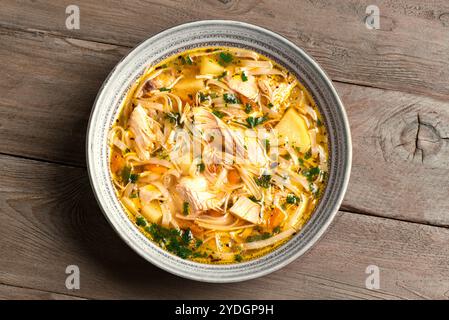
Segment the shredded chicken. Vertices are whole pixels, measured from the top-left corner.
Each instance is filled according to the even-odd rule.
[[[262,220],[260,216],[261,209],[260,205],[251,200],[243,196],[238,198],[238,199],[234,204],[229,210],[232,213],[249,222],[256,224],[261,224]]]
[[[218,209],[221,205],[223,203],[223,199],[217,198],[216,194],[206,191],[210,189],[207,181],[203,176],[199,176],[194,178],[190,177],[184,177],[180,179],[179,183],[176,187],[177,192],[178,191],[185,201],[189,203],[192,210],[192,213],[196,214],[202,211],[205,211],[211,209]]]
[[[151,151],[154,149],[157,140],[157,136],[158,124],[152,119],[148,116],[145,110],[142,106],[138,105],[131,114],[129,121],[129,127],[134,136],[134,141],[139,158],[143,160],[149,160]]]

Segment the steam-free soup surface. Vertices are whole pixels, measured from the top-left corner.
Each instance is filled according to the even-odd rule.
[[[162,248],[179,257],[205,263],[233,263],[248,260],[267,253],[287,240],[301,229],[312,213],[325,187],[327,168],[327,139],[323,121],[309,94],[292,74],[266,57],[251,51],[235,48],[214,47],[191,50],[169,58],[155,66],[150,66],[131,88],[109,135],[110,145],[110,170],[117,194],[129,217],[144,234]]]

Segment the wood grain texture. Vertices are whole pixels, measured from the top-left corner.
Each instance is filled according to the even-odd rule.
[[[232,19],[253,23],[280,33],[302,47],[321,63],[334,80],[423,94],[443,98],[449,98],[449,3],[444,0],[425,2],[418,0],[388,0],[382,1],[362,0],[329,0],[323,1],[309,0],[243,1],[233,0],[221,1],[213,0],[169,1],[165,0],[147,1],[126,1],[110,0],[101,2],[92,0],[77,1],[81,14],[81,28],[77,30],[68,30],[65,25],[65,9],[73,1],[27,1],[3,0],[0,10],[0,26],[31,31],[38,30],[58,36],[69,37],[121,45],[133,46],[157,32],[172,26],[190,21],[205,19]],[[380,9],[380,30],[370,30],[365,26],[366,6],[376,4]]]
[[[27,288],[18,287],[0,284],[0,300],[61,300],[82,300],[82,298],[77,297],[73,296],[44,291]]]
[[[158,269],[142,259],[123,243],[107,223],[96,205],[84,169],[51,164],[5,156],[0,156],[2,175],[0,182],[0,225],[2,258],[0,262],[0,283],[14,286],[18,285],[57,293],[89,298],[153,298],[157,299],[198,298],[239,299],[244,298],[265,299],[336,298],[363,299],[430,298],[447,299],[449,291],[449,229],[349,213],[340,212],[329,230],[316,246],[304,256],[278,272],[262,278],[235,284],[206,284],[182,279]],[[65,289],[65,267],[71,264],[79,265],[81,275],[81,289],[75,292]],[[380,290],[365,289],[366,269],[368,265],[377,265],[380,269]]]
[[[449,226],[449,202],[447,198],[449,167],[449,102],[400,92],[339,83],[335,83],[346,107],[352,131],[354,160],[349,189],[344,202],[344,209],[388,217],[445,226]],[[123,48],[78,40],[62,39],[45,35],[3,30],[0,34],[0,41],[5,44],[0,49],[0,69],[5,71],[4,77],[0,77],[0,92],[8,93],[0,96],[0,134],[2,141],[0,152],[10,154],[81,166],[85,166],[85,133],[88,119],[98,88],[113,66],[127,50]],[[29,70],[30,76],[25,75],[23,70]],[[14,51],[14,57],[7,54]]]

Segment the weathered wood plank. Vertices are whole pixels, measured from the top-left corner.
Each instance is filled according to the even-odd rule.
[[[354,154],[352,175],[348,192],[344,202],[344,209],[439,225],[449,225],[449,202],[447,198],[449,166],[449,102],[393,91],[336,83],[337,87],[347,109],[352,131]],[[119,47],[76,40],[61,39],[38,34],[20,33],[2,30],[0,40],[5,45],[0,47],[0,68],[4,73],[0,80],[0,92],[8,93],[0,96],[0,134],[2,141],[0,152],[84,166],[85,162],[84,145],[87,122],[95,95],[102,81],[112,67],[127,50]],[[13,57],[7,52],[15,52]],[[30,71],[28,77],[24,70]]]
[[[438,0],[427,3],[419,0],[358,1],[352,0],[305,1],[281,0],[264,2],[258,1],[173,1],[160,0],[146,2],[140,1],[100,1],[86,0],[77,2],[81,15],[79,30],[67,30],[65,9],[72,1],[28,1],[4,0],[0,9],[0,26],[24,30],[42,30],[56,35],[123,45],[133,46],[155,33],[174,25],[201,19],[233,19],[256,24],[273,30],[287,37],[312,54],[335,80],[429,95],[444,98],[449,97],[449,6],[446,0]],[[376,3],[380,9],[380,30],[369,30],[365,25],[366,7]]]
[[[337,86],[347,109],[353,138],[353,165],[349,187],[343,205],[345,209],[412,221],[449,226],[449,201],[448,197],[449,183],[449,114],[449,103],[397,92],[338,84]]]
[[[0,300],[61,300],[79,300],[83,299],[78,297],[50,292],[43,291],[34,289],[24,288],[6,285],[0,284]]]
[[[5,156],[0,156],[2,175],[0,182],[0,225],[2,256],[0,260],[0,282],[9,285],[18,285],[36,289],[91,298],[219,298],[258,298],[271,299],[322,298],[386,299],[399,298],[447,298],[449,290],[449,264],[448,229],[363,215],[340,212],[330,229],[315,247],[300,259],[272,275],[242,283],[214,285],[184,280],[157,269],[139,257],[123,243],[104,219],[95,203],[84,168],[74,168]],[[81,290],[68,291],[65,286],[65,267],[72,264],[79,265],[81,276]],[[365,288],[367,265],[377,265],[380,269],[380,290],[369,290]]]
[[[127,50],[114,46],[68,39],[61,39],[38,34],[19,34],[6,30],[0,30],[0,40],[3,45],[0,48],[0,67],[2,74],[0,81],[0,134],[3,146],[9,146],[1,152],[25,155],[55,161],[61,161],[73,164],[84,164],[85,134],[92,104],[97,92],[108,72]]]

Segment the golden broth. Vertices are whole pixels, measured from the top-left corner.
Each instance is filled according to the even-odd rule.
[[[130,89],[120,113],[110,131],[110,168],[117,194],[129,217],[146,236],[168,251],[180,257],[206,263],[231,263],[245,261],[265,254],[286,241],[306,223],[315,208],[326,182],[328,156],[326,131],[321,117],[310,95],[294,76],[282,67],[264,56],[248,50],[226,47],[210,47],[185,51],[148,68]]]

